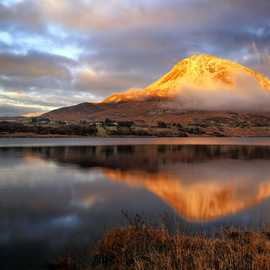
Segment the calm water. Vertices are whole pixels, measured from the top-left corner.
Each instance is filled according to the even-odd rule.
[[[50,139],[26,139],[0,140],[0,253],[1,269],[43,269],[52,258],[69,250],[79,249],[99,238],[105,230],[127,222],[121,211],[127,211],[130,217],[138,213],[155,224],[165,223],[170,228],[190,232],[205,230],[212,231],[227,225],[250,227],[257,227],[270,222],[270,140],[265,138],[256,139],[129,139],[124,142],[119,139],[80,140]]]

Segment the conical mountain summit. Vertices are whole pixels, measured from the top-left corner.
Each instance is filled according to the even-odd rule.
[[[105,103],[130,101],[131,100],[141,100],[158,97],[161,98],[171,98],[181,94],[187,88],[214,90],[231,90],[243,88],[245,87],[245,81],[248,86],[251,83],[262,90],[270,90],[270,80],[262,74],[235,62],[210,55],[204,54],[194,55],[185,59],[184,59],[177,64],[167,73],[158,80],[144,89],[138,90],[130,90],[126,92],[118,93],[112,95],[104,100]]]

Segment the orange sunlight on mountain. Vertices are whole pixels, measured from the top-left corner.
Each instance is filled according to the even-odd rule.
[[[203,55],[194,55],[181,61],[173,67],[171,71],[170,71],[154,83],[144,89],[131,89],[126,92],[114,94],[103,101],[105,103],[125,102],[127,101],[142,100],[154,98],[169,98],[181,97],[182,93],[187,89],[222,91],[238,90],[249,86],[250,82],[263,90],[270,90],[270,80],[265,76],[257,72],[232,61],[226,60],[215,56],[201,54]]]

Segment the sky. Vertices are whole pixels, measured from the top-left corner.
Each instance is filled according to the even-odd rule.
[[[147,86],[166,72],[180,60],[193,54],[206,53],[233,60],[262,72],[270,77],[270,0],[264,0],[122,0],[0,0],[0,116],[21,115],[44,112],[64,106],[68,106],[84,102],[96,102],[115,92],[123,91],[132,88],[141,88]]]

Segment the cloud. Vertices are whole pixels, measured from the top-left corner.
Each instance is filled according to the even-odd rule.
[[[37,111],[42,112],[42,110],[36,108],[32,108],[15,105],[6,105],[2,104],[4,105],[0,105],[0,115],[1,117],[12,116],[18,116],[25,115],[31,113],[36,113]]]
[[[186,110],[197,110],[220,111],[255,111],[269,111],[270,97],[270,90],[262,89],[258,83],[254,78],[243,75],[236,77],[236,86],[232,88],[222,88],[216,87],[212,88],[198,88],[190,86],[183,87],[179,92],[176,103],[172,106]]]
[[[63,80],[68,79],[69,75],[69,71],[63,64],[64,61],[58,57],[54,57],[50,55],[45,55],[34,53],[30,53],[32,54],[22,55],[4,54],[0,54],[0,75],[8,77],[23,77],[28,78],[47,77],[51,77],[58,78]]]
[[[80,68],[74,72],[74,88],[84,91],[89,91],[97,95],[106,96],[107,93],[111,91],[116,91],[125,90],[131,87],[139,84],[143,84],[144,82],[140,76],[136,73],[132,74],[123,73],[119,72],[118,73],[113,71],[109,72],[101,70],[94,70],[89,67],[85,66],[85,67]]]
[[[5,0],[0,3],[0,85],[7,93],[11,91],[20,91],[27,94],[34,94],[33,101],[40,102],[34,98],[39,95],[47,99],[46,92],[51,96],[55,95],[53,106],[72,105],[84,97],[86,101],[92,101],[101,100],[116,91],[121,91],[131,87],[143,87],[157,79],[183,58],[194,53],[204,53],[213,54],[234,60],[263,72],[270,77],[269,63],[270,27],[269,11],[270,7],[270,0],[259,0],[255,2],[251,0],[184,0],[180,1],[174,0],[163,1],[159,0],[138,1],[102,0],[98,1],[72,0],[42,0],[38,1],[30,0]],[[85,67],[91,68],[92,74],[84,71]]]

